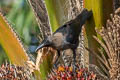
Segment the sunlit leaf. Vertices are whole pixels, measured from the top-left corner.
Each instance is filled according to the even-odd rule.
[[[49,18],[50,24],[51,27],[53,32],[60,26],[63,25],[67,20],[68,22],[68,17],[67,19],[68,15],[68,10],[70,6],[69,5],[69,0],[45,0],[45,2],[48,14]]]
[[[7,54],[11,62],[14,64],[23,66],[24,64],[28,59],[28,58],[27,54],[22,45],[19,39],[16,34],[13,30],[11,26],[10,26],[5,18],[5,17],[2,16],[2,14],[0,14],[0,42],[2,46]]]

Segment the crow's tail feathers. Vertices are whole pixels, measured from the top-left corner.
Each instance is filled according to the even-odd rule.
[[[84,22],[93,15],[92,10],[88,11],[88,10],[84,8],[82,12],[76,17],[78,21],[80,18],[80,21],[82,21],[84,25]]]
[[[92,10],[88,11],[85,7],[81,13],[82,16],[86,16],[91,17],[92,15]]]

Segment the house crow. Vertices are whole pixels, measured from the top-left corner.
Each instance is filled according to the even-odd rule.
[[[42,48],[45,47],[51,47],[57,50],[58,56],[58,58],[56,60],[55,64],[56,64],[60,55],[60,51],[66,50],[67,49],[71,49],[73,51],[74,65],[75,65],[76,52],[75,51],[78,46],[79,42],[79,36],[81,32],[82,26],[84,25],[88,18],[90,18],[92,15],[92,11],[88,11],[87,9],[83,9],[83,11],[74,19],[67,22],[56,30],[53,34],[44,39],[37,48],[36,51],[37,51]]]

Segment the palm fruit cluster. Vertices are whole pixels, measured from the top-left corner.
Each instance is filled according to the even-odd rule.
[[[47,80],[97,80],[96,74],[95,74],[91,71],[92,72],[88,71],[88,68],[83,68],[79,67],[79,64],[76,68],[76,71],[73,71],[73,67],[71,66],[67,67],[69,66],[60,65],[60,67],[59,65],[57,69],[53,69],[49,75],[48,76]]]
[[[30,80],[30,78],[31,74],[29,70],[24,68],[25,67],[17,66],[7,63],[4,64],[2,64],[0,68],[0,80]]]

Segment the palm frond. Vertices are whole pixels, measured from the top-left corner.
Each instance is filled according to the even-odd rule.
[[[1,39],[0,37],[0,42],[2,46],[6,52],[10,60],[13,64],[20,65],[22,66],[26,64],[25,63],[29,58],[27,54],[26,50],[22,44],[20,39],[17,34],[12,27],[8,22],[6,18],[1,14],[3,13],[0,13],[0,35]]]
[[[95,54],[99,59],[100,66],[101,66],[104,71],[108,76],[110,79],[111,80],[115,80],[120,78],[119,73],[120,75],[120,8],[118,8],[113,15],[112,13],[111,15],[111,19],[107,20],[106,27],[102,27],[102,29],[100,31],[96,30],[97,33],[101,36],[104,41],[105,42],[103,42],[95,36],[93,36],[98,42],[104,50],[105,51],[103,51],[99,49],[99,51],[102,56],[100,57],[101,56],[97,54],[93,51],[88,50],[90,51],[90,52]]]

